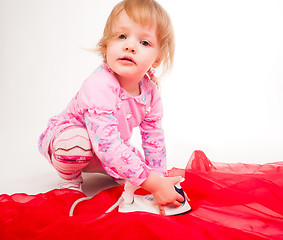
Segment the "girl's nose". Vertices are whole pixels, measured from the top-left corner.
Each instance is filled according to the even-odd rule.
[[[136,52],[136,49],[135,44],[131,41],[127,41],[124,46],[124,51],[131,52],[133,54],[137,53]]]
[[[130,52],[134,54],[136,53],[136,52],[134,48],[126,47],[125,46],[125,51]]]

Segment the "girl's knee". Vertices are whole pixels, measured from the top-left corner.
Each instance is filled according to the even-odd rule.
[[[50,145],[50,154],[53,165],[60,174],[61,175],[66,177],[63,178],[68,179],[68,177],[72,177],[79,174],[82,170],[84,168],[88,165],[93,155],[91,144],[86,129],[81,127],[71,127],[62,131],[54,137]]]
[[[70,127],[65,130],[61,131],[57,136],[55,136],[51,143],[51,152],[57,154],[55,155],[77,156],[91,156],[93,155],[90,141],[87,130],[85,128],[81,127]]]

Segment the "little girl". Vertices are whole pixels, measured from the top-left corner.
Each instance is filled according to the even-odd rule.
[[[116,180],[123,179],[128,181],[135,185],[140,186],[153,194],[160,209],[160,213],[164,214],[164,205],[172,204],[178,207],[184,199],[175,190],[174,185],[181,180],[181,177],[167,177],[166,158],[166,151],[164,143],[164,136],[161,123],[163,113],[161,99],[153,69],[161,65],[166,72],[171,67],[174,53],[174,39],[172,27],[169,16],[161,6],[155,0],[124,0],[116,5],[112,11],[107,21],[102,38],[98,45],[98,50],[105,62],[95,70],[86,80],[79,91],[62,113],[51,118],[47,128],[41,136],[39,142],[40,152],[46,157],[59,173],[60,177],[65,180],[60,187],[81,190],[82,178],[82,171],[107,173]],[[142,139],[142,146],[145,157],[135,148],[129,144],[133,128],[139,126]]]

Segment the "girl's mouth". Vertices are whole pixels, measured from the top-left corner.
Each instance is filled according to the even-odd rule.
[[[128,57],[123,57],[118,59],[120,61],[121,61],[126,64],[136,64],[134,60],[132,58]]]

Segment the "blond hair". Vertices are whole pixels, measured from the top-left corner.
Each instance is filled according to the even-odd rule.
[[[112,28],[114,24],[117,17],[121,11],[125,10],[126,14],[135,22],[139,24],[146,25],[150,25],[151,21],[156,21],[156,32],[159,45],[159,56],[161,63],[162,69],[162,73],[164,74],[171,70],[173,63],[175,47],[174,33],[170,18],[166,11],[165,11],[161,5],[154,0],[123,0],[114,7],[107,20],[104,30],[103,36],[99,42],[97,50],[102,57],[106,63],[106,50],[108,42],[114,37],[113,35]],[[152,80],[157,83],[157,79],[153,78]],[[150,74],[150,68],[148,72]]]

